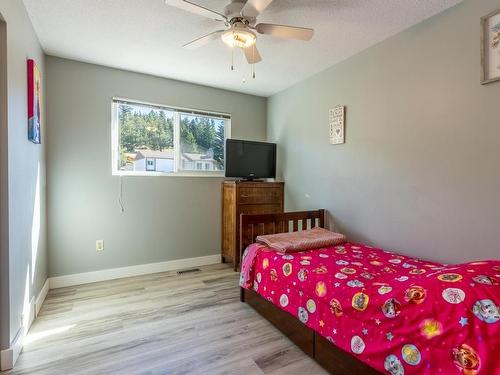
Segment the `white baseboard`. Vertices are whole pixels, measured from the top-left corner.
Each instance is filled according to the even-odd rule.
[[[37,317],[39,313],[45,299],[48,293],[49,289],[49,279],[47,279],[44,284],[42,288],[35,301],[35,318]]]
[[[22,326],[18,331],[14,340],[10,347],[0,352],[0,371],[6,371],[13,368],[23,348],[23,344],[29,330],[39,311],[48,292],[49,286],[48,278],[35,300],[34,296],[29,303],[29,309],[27,312],[28,316],[22,316]]]
[[[49,288],[52,289],[91,283],[122,278],[169,271],[200,266],[220,263],[221,259],[220,254],[212,255],[200,257],[183,259],[125,267],[115,268],[76,274],[53,277],[49,278]]]
[[[13,368],[13,357],[12,348],[11,348],[0,351],[0,371],[7,371]]]
[[[10,347],[0,352],[0,370],[4,371],[13,369],[16,362],[23,348],[23,344],[29,330],[35,318],[36,312],[35,298],[33,297],[29,303],[29,309],[27,312],[28,315],[22,317],[22,327],[18,331],[14,340]]]
[[[29,303],[29,308],[28,315],[27,319],[28,319],[26,323],[23,321],[26,319],[23,315],[22,322],[22,327],[21,329],[24,335],[25,336],[30,328],[36,316],[35,297],[32,297],[32,298]]]
[[[22,343],[25,337],[22,327],[18,332],[14,341],[10,347],[0,352],[0,370],[5,371],[13,369],[16,362],[21,352],[23,347]]]

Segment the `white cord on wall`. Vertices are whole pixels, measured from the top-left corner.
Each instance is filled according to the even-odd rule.
[[[123,197],[122,199],[123,193],[123,184],[122,177],[120,174],[119,179],[119,186],[118,199],[117,199],[119,207],[120,207],[120,212],[125,212],[125,210],[123,202]]]

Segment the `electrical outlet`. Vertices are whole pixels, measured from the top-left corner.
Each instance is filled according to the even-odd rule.
[[[96,251],[103,251],[104,249],[104,240],[96,240]]]

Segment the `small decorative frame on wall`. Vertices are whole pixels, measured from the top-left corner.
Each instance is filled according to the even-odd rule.
[[[500,9],[481,18],[481,83],[485,84],[497,81],[500,81]]]
[[[330,137],[330,144],[345,144],[345,106],[338,105],[333,108],[329,110]]]

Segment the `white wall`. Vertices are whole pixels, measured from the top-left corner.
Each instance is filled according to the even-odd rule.
[[[133,164],[134,166],[134,170],[137,171],[145,171],[146,169],[146,158],[142,158],[144,159],[135,160]]]
[[[28,304],[40,291],[46,279],[46,245],[45,200],[46,191],[45,176],[45,147],[46,141],[45,100],[42,96],[42,145],[36,145],[27,140],[27,70],[26,59],[31,58],[37,62],[42,75],[42,92],[45,88],[45,58],[22,1],[16,0],[1,0],[0,5],[0,13],[7,23],[8,117],[8,203],[9,216],[8,241],[8,301],[2,300],[1,322],[9,321],[8,330],[2,330],[2,349],[10,346],[22,329],[22,315],[29,310]],[[2,284],[5,270],[2,264]],[[3,253],[2,262],[7,258]]]
[[[174,170],[174,161],[171,159],[156,159],[156,171],[163,172],[173,172]]]

